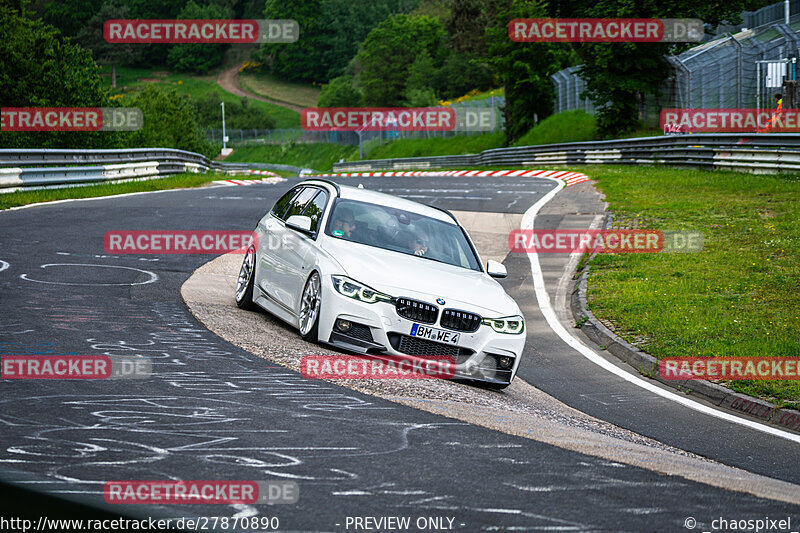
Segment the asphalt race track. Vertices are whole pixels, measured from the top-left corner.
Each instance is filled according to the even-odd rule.
[[[665,475],[422,411],[323,381],[310,380],[223,340],[195,319],[181,298],[180,288],[196,269],[214,257],[206,255],[107,255],[102,238],[108,230],[249,230],[296,178],[280,184],[194,189],[67,202],[0,213],[0,354],[97,354],[146,356],[153,361],[153,377],[140,381],[3,380],[0,384],[0,467],[4,481],[127,516],[276,516],[285,531],[364,531],[346,526],[348,516],[441,518],[455,530],[682,531],[689,516],[707,531],[712,520],[792,517],[800,525],[800,506]],[[566,346],[544,323],[535,301],[528,258],[511,255],[504,260],[510,274],[503,284],[524,310],[528,326],[528,342],[519,377],[567,405],[628,430],[719,463],[800,485],[799,444],[702,414],[648,392],[607,373]],[[105,481],[139,479],[294,480],[301,489],[297,505],[151,506],[109,506],[102,498]],[[451,210],[522,214],[555,185],[552,181],[527,178],[394,178],[337,178]],[[537,216],[538,229],[575,227],[593,220],[600,204],[589,183],[562,190]],[[542,258],[545,279],[554,301],[566,258]],[[34,496],[23,507],[1,504],[3,516],[43,514]]]

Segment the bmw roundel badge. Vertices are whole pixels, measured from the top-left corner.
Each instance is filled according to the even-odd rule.
[[[440,305],[444,305],[446,303],[444,299],[440,298],[437,298],[436,302]]]

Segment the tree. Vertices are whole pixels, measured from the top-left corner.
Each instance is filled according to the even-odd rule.
[[[117,43],[109,43],[105,40],[103,32],[105,21],[115,19],[128,19],[129,9],[118,0],[108,0],[100,9],[98,13],[89,21],[84,29],[79,32],[76,41],[92,51],[94,59],[98,64],[112,65],[112,87],[116,89],[116,64],[132,64],[139,60],[142,50],[133,44]]]
[[[177,19],[188,0],[123,0],[128,7],[131,19]],[[152,68],[158,65],[166,65],[167,57],[171,47],[161,43],[141,44],[137,45],[141,52],[141,59],[139,64],[145,68]]]
[[[493,81],[493,73],[487,58],[481,59],[471,57],[465,54],[452,51],[437,74],[433,85],[437,90],[438,94],[443,98],[448,99],[463,95],[474,89],[482,91],[491,88]]]
[[[351,76],[341,76],[333,79],[323,87],[318,100],[318,107],[357,107],[362,105],[363,97],[360,89],[355,84],[355,79]]]
[[[262,61],[270,66],[270,72],[283,79],[308,82],[325,80],[320,42],[317,37],[320,14],[320,0],[266,0],[264,11],[264,19],[295,19],[300,27],[300,37],[295,43],[279,44],[264,43],[259,53]]]
[[[260,60],[269,65],[272,73],[284,79],[320,83],[345,74],[348,63],[358,50],[359,45],[373,28],[392,14],[405,13],[415,8],[420,0],[406,0],[399,2],[395,0],[267,0],[264,11],[264,19],[296,19],[300,27],[300,40],[290,44],[264,44],[259,52]]]
[[[109,103],[107,90],[103,88],[99,69],[92,59],[90,52],[81,48],[62,38],[58,30],[37,20],[31,20],[8,6],[0,6],[0,86],[3,107],[103,107]],[[112,147],[119,139],[119,134],[106,132],[2,132],[0,136],[0,147],[93,148]]]
[[[58,28],[64,36],[75,37],[84,28],[92,17],[97,14],[102,5],[103,0],[47,0],[38,8],[38,13],[44,22]]]
[[[410,68],[418,56],[425,50],[432,59],[435,66],[441,65],[446,53],[445,44],[446,36],[440,20],[426,16],[418,16],[394,15],[381,23],[368,34],[356,57],[357,67],[366,105],[379,106],[397,106],[402,104]]]
[[[646,94],[658,94],[671,71],[665,59],[674,45],[657,43],[573,43],[573,47],[583,62],[581,73],[587,84],[586,95],[592,99],[598,107],[597,113],[599,132],[604,135],[617,135],[633,129],[639,124],[638,104]],[[551,0],[549,6],[550,15],[554,17],[571,18],[575,17],[598,18],[700,18],[711,28],[723,21],[734,22],[740,19],[740,12],[760,6],[761,1],[739,0],[704,2],[693,0],[649,0],[645,2],[633,2],[622,0]]]
[[[197,43],[193,44],[177,44],[172,46],[168,52],[167,63],[170,67],[176,70],[204,74],[222,63],[225,51],[229,45],[223,44]],[[189,1],[179,15],[178,19],[226,19],[231,15],[221,7],[215,4],[199,5],[192,0]]]
[[[491,23],[484,0],[453,0],[451,14],[445,26],[450,37],[451,46],[455,52],[471,57],[484,57],[487,52],[485,41],[481,38],[486,28]]]
[[[204,137],[199,124],[197,112],[187,97],[177,94],[174,90],[161,88],[151,83],[145,89],[134,95],[130,102],[130,106],[140,108],[143,114],[143,128],[129,134],[128,142],[130,146],[173,148],[213,155],[213,149]]]
[[[566,48],[562,45],[547,43],[517,43],[509,39],[507,29],[509,21],[516,18],[540,18],[546,16],[545,3],[540,0],[491,0],[489,4],[492,26],[487,29],[486,36],[489,47],[489,62],[496,70],[504,85],[506,102],[504,111],[506,134],[509,143],[513,142],[534,126],[537,116],[540,120],[552,113],[554,92],[550,76],[562,68],[567,56]]]
[[[437,75],[437,70],[428,50],[423,49],[415,59],[409,68],[407,81],[403,96],[405,100],[405,104],[411,107],[424,107],[437,104],[437,100],[436,93],[433,88],[434,81]]]

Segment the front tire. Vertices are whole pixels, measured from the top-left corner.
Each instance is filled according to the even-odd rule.
[[[302,293],[299,317],[299,327],[301,338],[306,341],[315,343],[319,342],[318,334],[322,291],[320,275],[315,271],[309,277]]]
[[[255,271],[255,248],[251,245],[245,254],[237,282],[237,286],[235,296],[235,300],[238,307],[245,310],[252,310],[256,308],[253,298]]]

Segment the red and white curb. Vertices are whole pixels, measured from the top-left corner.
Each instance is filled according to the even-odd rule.
[[[563,180],[567,187],[591,180],[584,174],[576,172],[566,171],[524,170],[470,171],[466,170],[458,171],[401,171],[379,172],[345,173],[334,173],[307,175],[306,178],[323,177],[425,177],[443,176],[464,177],[488,177],[499,176],[522,177],[543,177]]]
[[[249,170],[250,174],[263,175],[274,177],[280,177],[278,174],[271,171],[265,170]]]
[[[238,179],[222,180],[217,180],[212,183],[219,185],[234,186],[250,185],[266,183],[271,184],[275,184],[280,183],[287,180],[279,176],[266,178],[258,179],[252,179],[242,180]]]

